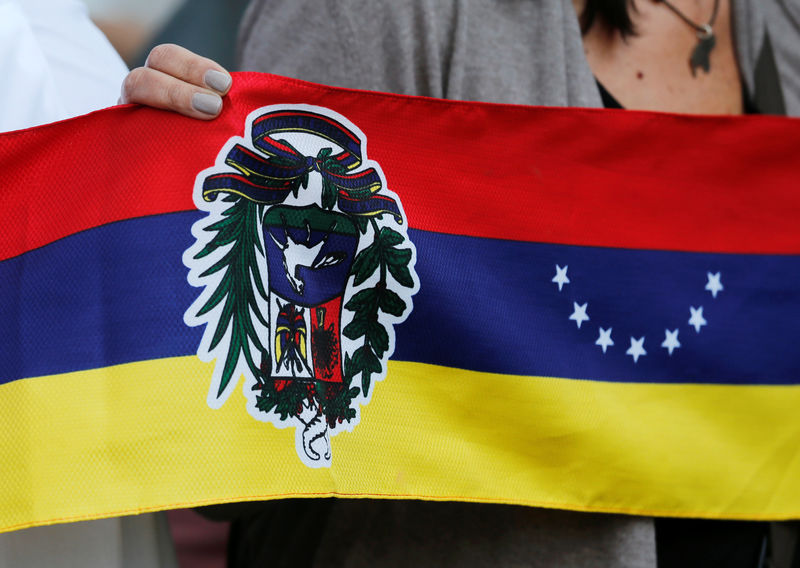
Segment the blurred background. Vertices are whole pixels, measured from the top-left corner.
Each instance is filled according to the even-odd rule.
[[[142,64],[151,47],[160,43],[176,43],[212,59],[229,69],[235,69],[235,40],[237,28],[246,4],[247,0],[84,0],[89,10],[92,19],[105,34],[129,66],[134,67]]]

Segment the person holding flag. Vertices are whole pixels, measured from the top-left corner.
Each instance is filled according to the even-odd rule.
[[[413,2],[345,2],[312,10],[298,2],[253,2],[244,19],[241,42],[242,68],[293,76],[326,84],[446,98],[560,106],[613,107],[707,114],[739,114],[752,111],[799,114],[797,10],[782,2],[706,1],[574,2],[491,1],[434,3],[421,0]],[[471,565],[512,563],[635,566],[653,566],[656,562],[652,520],[643,518],[548,511],[502,506],[382,501],[337,502],[288,501],[258,506],[233,536],[232,559],[245,565],[294,541],[299,547],[287,556],[352,565],[375,562],[433,564],[446,552],[461,549]],[[155,48],[145,67],[131,72],[124,83],[121,102],[135,102],[178,111],[203,120],[217,116],[224,107],[222,98],[230,87],[230,75],[213,63],[174,45]],[[298,525],[320,527],[313,535],[319,546],[290,537]],[[294,520],[276,524],[277,518]]]

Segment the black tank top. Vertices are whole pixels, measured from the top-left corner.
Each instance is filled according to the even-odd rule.
[[[599,80],[595,79],[598,87],[603,105],[604,108],[625,109],[619,102],[604,86]],[[761,114],[755,106],[751,98],[744,87],[742,89],[744,114]]]

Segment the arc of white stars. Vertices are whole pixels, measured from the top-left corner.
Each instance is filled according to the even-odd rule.
[[[611,337],[612,328],[605,329],[601,327],[599,329],[599,336],[595,343],[597,345],[601,347],[604,354],[606,353],[607,347],[615,345]]]
[[[708,281],[705,287],[705,290],[710,291],[713,298],[716,298],[718,292],[719,292],[725,289],[721,282],[721,273],[717,272],[713,274],[711,272],[707,272]]]
[[[643,347],[645,339],[645,335],[638,339],[631,336],[630,339],[631,344],[629,348],[626,352],[626,355],[629,355],[633,357],[634,363],[638,363],[638,358],[647,354],[646,350]]]
[[[667,350],[670,357],[675,350],[683,347],[678,339],[679,329],[671,330],[665,328],[665,339],[660,345]],[[647,351],[644,348],[645,335],[637,339],[631,336],[630,345],[625,354],[630,355],[637,364],[639,357],[647,355]],[[576,323],[579,330],[583,322],[591,320],[587,313],[588,302],[581,304],[573,301],[573,312],[568,318]],[[690,318],[688,322],[698,334],[702,327],[707,325],[707,321],[703,315],[703,306],[695,307],[690,305]],[[710,270],[707,274],[707,281],[705,289],[711,293],[714,299],[724,288],[721,279],[721,272],[711,273]],[[612,328],[599,327],[599,332],[595,344],[600,347],[605,355],[607,348],[615,344],[611,336]],[[568,265],[562,266],[556,264],[556,273],[551,281],[557,284],[559,291],[563,291],[563,285],[571,283],[567,275]]]
[[[570,282],[567,273],[568,265],[565,265],[563,268],[556,264],[556,274],[551,281],[557,284],[560,293],[564,284],[569,284]]]
[[[703,306],[698,307],[700,308],[690,307],[690,312],[691,316],[688,323],[694,327],[697,333],[699,333],[701,327],[707,325],[707,321],[703,316]]]
[[[580,329],[582,323],[590,319],[586,312],[588,305],[588,301],[583,304],[579,306],[577,302],[573,302],[574,310],[572,314],[568,319],[576,321],[577,327]]]
[[[665,331],[665,339],[660,346],[667,349],[670,356],[671,356],[674,350],[681,347],[678,337],[679,330],[677,329],[671,331],[667,329]]]

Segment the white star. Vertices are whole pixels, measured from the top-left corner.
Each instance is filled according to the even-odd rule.
[[[556,268],[557,274],[553,277],[552,281],[558,284],[559,291],[561,291],[564,284],[570,283],[567,273],[568,266],[566,264],[563,268],[556,264]]]
[[[724,289],[724,287],[720,281],[721,277],[721,273],[716,271],[715,275],[708,271],[707,275],[708,281],[704,289],[712,293],[713,298],[715,298],[718,292]]]
[[[574,310],[572,314],[568,319],[576,321],[578,329],[580,329],[582,322],[590,319],[586,312],[588,306],[588,302],[587,302],[580,306],[575,302],[573,302]]]
[[[637,340],[632,337],[630,338],[631,344],[630,348],[626,351],[626,355],[631,355],[635,363],[638,362],[638,358],[647,354],[643,347],[645,336],[643,336]]]
[[[707,322],[703,316],[703,307],[701,306],[698,308],[690,307],[691,316],[688,322],[690,325],[694,326],[697,333],[699,333],[701,327],[707,324]]]
[[[677,329],[671,331],[667,329],[665,331],[665,339],[661,346],[669,350],[669,355],[671,356],[674,350],[681,347],[678,337],[679,330]]]
[[[605,354],[608,346],[613,346],[614,343],[611,337],[612,328],[605,329],[601,327],[599,329],[599,336],[594,345],[600,345],[604,354]]]

